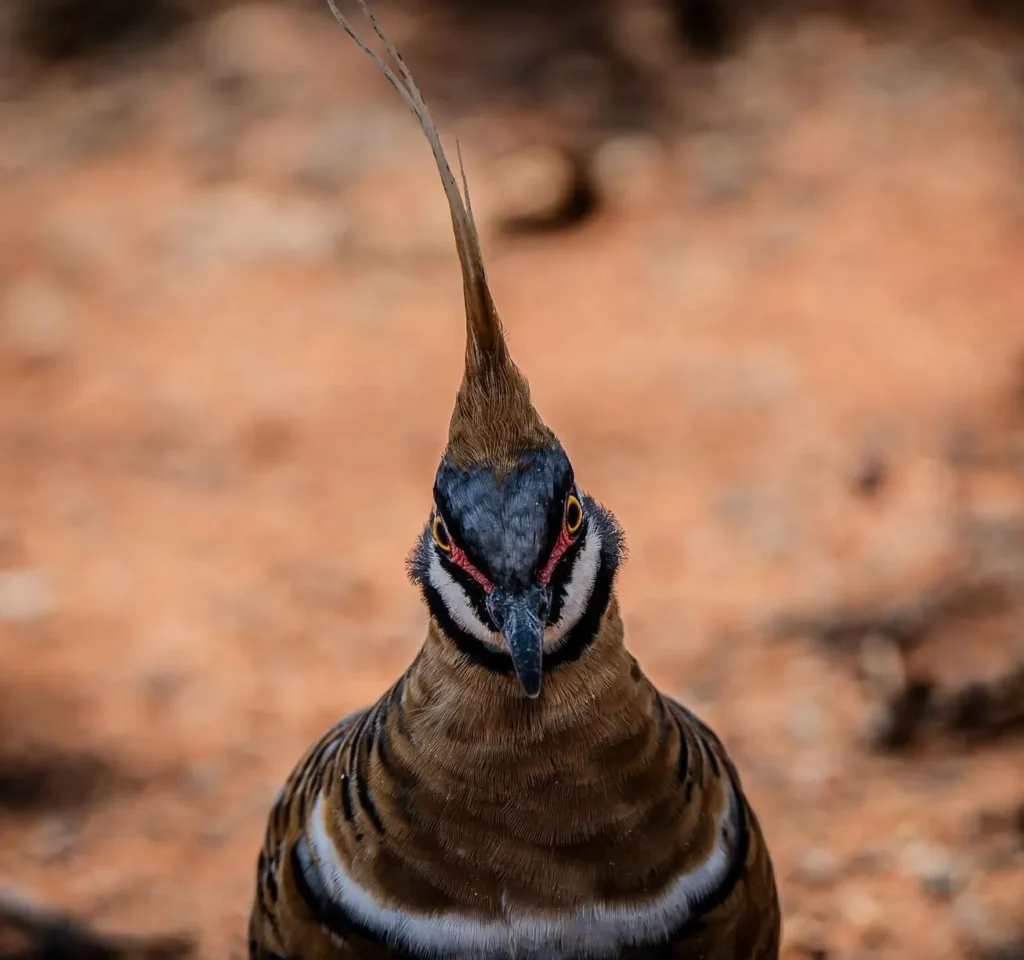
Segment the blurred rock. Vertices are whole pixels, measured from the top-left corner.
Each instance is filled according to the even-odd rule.
[[[971,465],[978,459],[982,443],[977,426],[966,422],[957,421],[947,428],[944,440],[945,455],[947,460],[954,469],[963,469]]]
[[[997,834],[1001,834],[1014,828],[1015,811],[987,808],[976,811],[972,816],[969,827],[969,833],[972,838],[982,838]],[[1024,818],[1024,803],[1019,812]],[[1024,819],[1021,823],[1021,830],[1024,834]]]
[[[207,761],[190,764],[183,774],[183,786],[188,795],[194,798],[204,798],[212,796],[220,789],[224,779],[224,769],[222,764]]]
[[[787,714],[786,725],[788,732],[793,739],[804,744],[814,743],[820,741],[825,731],[825,714],[819,705],[805,698],[803,701],[791,707]]]
[[[928,683],[913,683],[899,696],[872,704],[868,710],[863,723],[862,736],[866,745],[875,750],[897,750],[908,747],[928,713],[933,690]]]
[[[347,208],[349,230],[346,237],[352,248],[383,261],[392,273],[383,284],[378,282],[384,276],[380,270],[372,272],[365,283],[349,292],[357,301],[365,295],[363,302],[354,306],[351,312],[356,316],[360,312],[379,317],[393,285],[390,277],[402,277],[400,266],[419,259],[451,256],[453,239],[450,215],[446,203],[426,194],[409,202],[397,201],[382,191],[366,191],[355,189],[349,193],[350,202]],[[474,211],[480,225],[485,220],[480,204],[474,204]]]
[[[862,496],[869,498],[875,497],[880,493],[888,478],[889,472],[889,464],[886,458],[880,451],[871,450],[864,453],[854,472],[853,479],[853,486],[855,491]]]
[[[194,944],[191,938],[181,935],[146,937],[100,933],[81,923],[70,915],[50,909],[33,896],[17,888],[2,886],[0,890],[0,939],[6,948],[14,942],[14,955],[25,960],[173,960],[193,955]]]
[[[0,103],[13,96],[16,88],[20,64],[16,63],[16,59],[20,60],[17,49],[16,36],[16,21],[14,5],[9,2],[0,5]]]
[[[0,165],[7,179],[36,176],[42,171],[66,171],[76,166],[103,158],[137,140],[153,120],[152,95],[149,80],[141,70],[126,70],[124,76],[106,76],[91,82],[84,80],[59,92],[43,89],[36,98],[31,82],[24,95],[33,99],[30,110],[12,111],[5,121],[5,135],[10,125],[10,134],[4,137]]]
[[[214,848],[222,847],[229,841],[234,831],[233,825],[224,820],[207,820],[201,826],[197,835],[197,840],[204,846]]]
[[[765,349],[741,358],[735,357],[724,363],[687,362],[680,367],[684,373],[687,389],[696,401],[721,411],[736,412],[759,410],[765,406],[783,403],[799,386],[799,373],[794,364],[792,356],[780,351]]]
[[[203,45],[203,66],[207,79],[215,90],[259,111],[269,111],[283,104],[293,88],[295,78],[303,73],[307,67],[301,41],[293,27],[293,21],[278,4],[257,2],[232,5],[212,18],[206,30]]]
[[[613,5],[609,14],[614,18],[612,32],[614,41],[622,52],[631,62],[643,67],[654,75],[671,68],[679,57],[672,6],[668,3],[645,0],[631,0],[631,2]]]
[[[244,427],[240,437],[240,443],[247,457],[253,464],[261,467],[275,465],[287,459],[294,447],[296,439],[296,430],[294,422],[289,418],[283,415],[269,413],[257,417]]]
[[[835,782],[837,774],[834,756],[829,750],[815,747],[801,752],[795,761],[791,763],[789,771],[792,785],[804,801],[812,803],[820,803]]]
[[[865,847],[852,857],[847,865],[848,872],[865,876],[875,876],[885,871],[891,862],[892,856],[889,848],[883,846]]]
[[[46,819],[39,826],[32,839],[32,855],[43,863],[57,863],[67,861],[74,851],[77,837],[77,829],[69,819],[64,817],[54,816]]]
[[[53,273],[62,283],[77,284],[83,283],[99,264],[122,253],[118,248],[116,229],[110,220],[71,212],[60,215],[47,224],[43,237],[46,259]]]
[[[881,633],[873,632],[865,637],[860,646],[859,657],[861,674],[873,695],[881,699],[890,699],[902,693],[906,686],[906,672],[903,656],[898,645],[889,637]]]
[[[50,578],[40,570],[31,568],[23,568],[0,571],[0,622],[27,624],[42,620],[50,616],[55,608],[55,591]]]
[[[1009,808],[977,810],[967,821],[965,833],[965,839],[970,848],[971,870],[983,874],[988,874],[1017,869],[1024,865],[1024,805],[1019,809]]]
[[[35,66],[73,64],[80,67],[93,66],[167,40],[188,14],[201,5],[191,0],[5,0],[6,22],[17,50]],[[202,6],[208,9],[211,3],[207,0]]]
[[[214,87],[235,92],[262,70],[255,45],[251,43],[254,26],[258,30],[259,9],[248,5],[241,5],[221,13],[210,20],[206,29],[202,49],[202,64],[207,78]]]
[[[35,364],[55,362],[65,356],[70,346],[72,325],[69,306],[65,298],[55,286],[40,280],[26,280],[17,283],[7,291],[0,306],[0,343],[17,358],[24,362]]]
[[[890,932],[886,924],[883,909],[875,898],[862,891],[851,891],[843,895],[840,904],[841,913],[846,921],[856,933],[860,942],[867,947],[876,947],[888,940]]]
[[[496,164],[489,188],[495,216],[503,222],[517,224],[532,224],[553,223],[563,219],[574,204],[582,172],[578,163],[569,153],[553,145],[537,144],[512,151]]]
[[[319,194],[331,194],[351,178],[364,172],[377,170],[401,156],[414,131],[403,114],[391,111],[370,109],[356,110],[349,106],[319,123],[301,159],[295,166],[293,176],[297,185]]]
[[[24,558],[24,546],[22,538],[15,526],[4,517],[0,516],[0,567],[12,567],[20,564]]]
[[[826,960],[830,955],[827,938],[820,923],[804,914],[786,915],[782,929],[782,956],[789,957],[795,956],[809,960]]]
[[[203,184],[229,180],[237,173],[239,145],[244,128],[237,115],[212,97],[204,97],[199,100],[175,129],[173,134],[176,146],[180,152],[186,165],[196,179]]]
[[[884,750],[901,744],[904,739],[896,716],[889,704],[879,703],[871,705],[865,715],[862,726],[861,735],[864,745],[872,750]]]
[[[630,209],[655,202],[664,192],[665,149],[655,137],[644,134],[614,137],[601,144],[593,159],[593,174],[600,200],[620,209]]]
[[[919,880],[923,889],[929,896],[939,899],[949,899],[963,883],[963,872],[958,866],[947,849],[932,844],[917,842],[908,845],[902,851],[899,859],[901,868],[904,873]]]
[[[172,244],[182,258],[203,263],[218,261],[239,262],[308,262],[328,259],[337,253],[348,233],[347,219],[340,212],[312,202],[266,195],[240,188],[209,194],[187,209],[173,228]]]
[[[717,204],[724,203],[741,198],[751,187],[756,174],[756,170],[751,148],[743,143],[737,136],[720,133],[709,133],[693,138],[689,148],[692,152],[696,182],[702,198],[706,203]]]
[[[834,852],[824,847],[811,847],[802,857],[793,876],[794,881],[810,887],[823,887],[832,885],[838,876],[840,869],[840,860]]]
[[[969,956],[987,960],[1001,955],[1000,953],[1010,942],[1007,931],[1002,928],[985,904],[975,896],[968,894],[962,894],[955,900],[952,913],[954,930],[961,945]]]
[[[970,511],[964,519],[963,528],[964,540],[971,550],[976,563],[991,574],[1019,586],[1024,583],[1024,505],[1019,488],[1012,477],[1004,491],[986,490],[980,481],[972,482]]]
[[[734,484],[722,485],[716,496],[714,506],[724,522],[731,525],[740,526],[747,526],[751,525],[760,508],[758,493],[757,489],[748,484]]]
[[[141,688],[147,700],[153,707],[161,709],[169,707],[184,692],[188,685],[188,677],[185,672],[175,667],[164,664],[150,665],[141,675]]]
[[[83,93],[74,105],[74,109],[61,127],[61,147],[67,160],[89,159],[115,151],[140,135],[150,115],[145,108],[150,91],[143,76],[129,72],[127,76],[119,76],[114,80],[101,83]]]

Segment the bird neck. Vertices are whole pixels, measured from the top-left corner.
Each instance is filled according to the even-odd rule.
[[[548,761],[567,752],[580,759],[613,741],[634,736],[655,722],[651,699],[656,694],[623,643],[623,626],[614,592],[610,593],[593,638],[573,661],[563,662],[545,675],[540,696],[533,701],[525,696],[514,675],[489,671],[474,665],[468,665],[456,647],[433,620],[424,646],[410,670],[405,683],[405,715],[411,739],[437,752],[438,762],[479,763],[491,767],[519,762],[532,752]]]

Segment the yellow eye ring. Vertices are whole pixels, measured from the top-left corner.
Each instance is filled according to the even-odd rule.
[[[444,522],[440,514],[436,514],[432,523],[432,533],[434,541],[440,550],[446,553],[450,553],[452,547],[451,540]]]
[[[571,493],[566,500],[565,511],[565,524],[567,532],[571,535],[577,534],[582,527],[584,516],[582,505],[579,499]]]

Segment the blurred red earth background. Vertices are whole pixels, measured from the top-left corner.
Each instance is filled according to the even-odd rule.
[[[1024,44],[1013,17],[923,3],[895,15],[838,4],[773,4],[769,16],[706,0],[544,4],[382,3],[381,18],[412,61],[449,143],[459,134],[499,307],[539,408],[568,448],[583,486],[619,514],[631,552],[620,583],[630,645],[657,683],[713,723],[735,756],[771,843],[785,907],[785,958],[1020,958],[1024,953]],[[425,519],[461,364],[462,294],[448,217],[428,149],[404,107],[317,3],[163,4],[151,19],[116,4],[48,3],[4,8],[0,148],[0,885],[108,931],[190,933],[202,958],[241,957],[256,854],[272,795],[305,746],[334,719],[377,696],[415,655],[426,616],[402,563]]]

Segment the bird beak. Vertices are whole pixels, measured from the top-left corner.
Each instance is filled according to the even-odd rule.
[[[516,675],[527,697],[532,699],[538,697],[541,689],[544,628],[549,607],[550,593],[545,587],[533,586],[528,592],[511,594],[495,587],[487,597],[487,609],[509,650]]]

